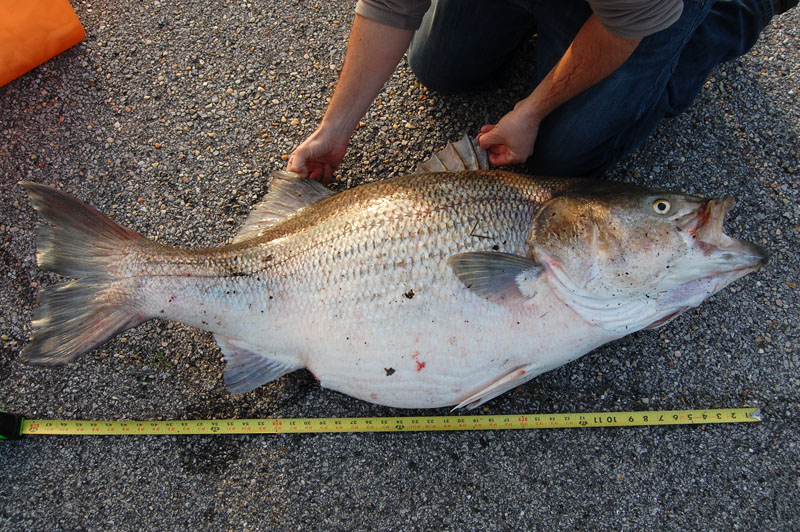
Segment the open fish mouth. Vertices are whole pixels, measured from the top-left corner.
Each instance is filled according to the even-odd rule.
[[[727,197],[720,199],[712,199],[707,201],[693,213],[686,216],[678,222],[680,230],[691,236],[694,246],[710,259],[714,266],[716,275],[730,272],[742,272],[737,277],[744,275],[767,263],[769,255],[763,248],[747,241],[733,238],[725,234],[723,227],[726,216],[736,204],[736,200],[732,197]]]
[[[732,196],[719,199],[706,200],[693,212],[678,220],[678,227],[691,247],[699,252],[703,259],[699,261],[692,261],[696,268],[689,268],[691,279],[661,294],[659,300],[662,305],[674,307],[674,311],[661,317],[649,325],[649,328],[657,327],[669,321],[731,283],[766,264],[768,260],[768,252],[761,247],[744,240],[733,238],[724,233],[723,226],[726,216],[735,205],[736,201]]]

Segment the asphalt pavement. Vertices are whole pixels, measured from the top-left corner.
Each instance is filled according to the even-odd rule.
[[[686,115],[665,121],[648,141],[609,172],[608,179],[642,183],[705,196],[734,195],[739,201],[726,224],[727,233],[759,243],[771,253],[770,263],[659,330],[640,332],[597,350],[488,403],[481,413],[507,414],[735,407],[760,407],[764,421],[754,424],[530,431],[244,436],[32,437],[0,443],[0,529],[9,531],[270,530],[570,530],[755,531],[800,530],[800,328],[799,324],[800,150],[800,9],[774,19],[750,54],[717,68]],[[179,324],[153,321],[121,335],[65,368],[37,369],[16,362],[28,336],[37,290],[58,280],[35,264],[35,216],[17,180],[55,184],[147,236],[171,245],[198,247],[225,244],[268,188],[270,172],[285,167],[284,157],[318,124],[340,70],[353,13],[351,2],[229,1],[148,2],[93,0],[73,3],[88,35],[84,42],[0,89],[0,409],[36,419],[161,419],[368,416],[409,415],[407,411],[372,405],[319,387],[310,373],[301,370],[243,396],[229,396],[222,383],[223,358],[209,334]],[[502,116],[525,91],[533,40],[492,87],[463,95],[441,95],[419,85],[404,61],[364,119],[332,186],[344,188],[409,172],[433,150]]]

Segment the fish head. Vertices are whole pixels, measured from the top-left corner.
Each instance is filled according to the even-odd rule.
[[[768,256],[765,250],[747,241],[732,238],[722,231],[725,217],[735,204],[734,198],[708,199],[625,184],[587,184],[585,189],[554,198],[541,207],[534,218],[528,242],[564,300],[584,317],[593,316],[591,321],[614,328],[635,329],[660,325],[767,262]]]

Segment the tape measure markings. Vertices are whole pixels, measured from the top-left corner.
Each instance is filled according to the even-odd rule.
[[[372,417],[299,418],[204,420],[126,421],[22,419],[19,435],[151,435],[332,433],[503,430],[652,426],[760,422],[760,411],[754,408],[727,409],[575,413],[540,414]]]

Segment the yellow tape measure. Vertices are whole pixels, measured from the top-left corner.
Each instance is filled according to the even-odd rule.
[[[143,421],[36,420],[20,419],[19,435],[137,435],[250,434],[329,433],[450,431],[618,427],[673,425],[698,425],[722,423],[744,423],[761,421],[760,411],[753,408],[682,410],[657,411],[532,414],[468,415],[381,417],[294,418],[256,419]]]

